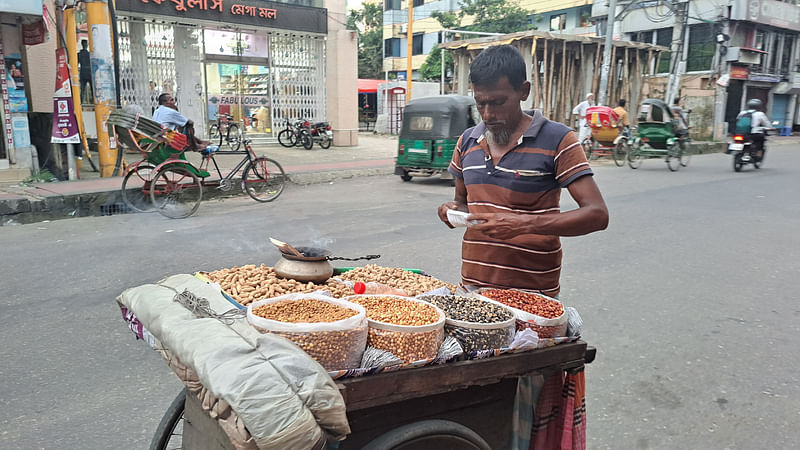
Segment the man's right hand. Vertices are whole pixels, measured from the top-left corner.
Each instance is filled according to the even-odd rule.
[[[441,221],[447,225],[451,229],[455,228],[449,221],[447,218],[447,211],[451,209],[468,212],[468,209],[466,205],[454,201],[450,201],[443,204],[439,206],[438,211],[438,215]]]

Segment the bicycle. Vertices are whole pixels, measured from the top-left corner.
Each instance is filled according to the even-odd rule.
[[[258,202],[269,202],[275,200],[283,191],[286,181],[286,176],[281,164],[270,158],[256,155],[251,146],[252,139],[243,139],[245,151],[220,151],[218,147],[209,147],[201,152],[203,159],[199,168],[186,160],[182,152],[162,148],[152,149],[149,157],[129,167],[122,184],[122,199],[131,209],[142,212],[154,209],[166,217],[175,218],[184,218],[196,213],[202,199],[204,187],[213,187],[225,191],[232,190],[234,177],[241,172],[241,190]],[[214,157],[221,154],[243,154],[246,156],[224,177]],[[206,181],[211,175],[208,170],[212,162],[220,179]],[[159,164],[154,163],[159,159],[165,160]],[[163,158],[165,152],[172,155]]]
[[[292,123],[289,119],[286,119],[286,126],[278,135],[278,140],[281,145],[285,147],[290,148],[301,144],[306,149],[311,149],[313,145],[313,140],[309,129],[303,125],[308,122],[301,120],[296,120]]]
[[[232,151],[238,151],[240,147],[243,135],[237,124],[233,121],[234,117],[231,115],[223,113],[218,113],[216,121],[211,126],[209,130],[209,139],[213,142],[222,147],[224,141]]]

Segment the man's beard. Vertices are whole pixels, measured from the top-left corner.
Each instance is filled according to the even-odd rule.
[[[505,129],[505,128],[495,133],[488,129],[485,132],[485,136],[489,144],[503,146],[507,145],[510,139],[511,135],[511,130]]]

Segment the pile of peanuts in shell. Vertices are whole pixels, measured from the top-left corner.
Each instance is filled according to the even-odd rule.
[[[419,299],[427,301],[443,309],[449,319],[467,322],[485,324],[501,323],[509,321],[515,316],[510,310],[483,300],[475,298],[456,296],[424,296]],[[448,324],[445,327],[445,332],[456,339],[466,353],[478,350],[497,349],[507,347],[513,338],[515,326],[513,324],[490,329],[465,327]]]
[[[371,320],[395,325],[414,326],[422,326],[437,323],[441,318],[438,311],[431,305],[399,297],[379,296],[353,296],[347,300],[365,306],[367,317]],[[369,327],[368,344],[372,347],[390,352],[407,363],[435,357],[444,338],[443,327],[425,331],[394,331]]]
[[[366,283],[371,281],[384,284],[394,288],[403,289],[410,296],[415,296],[442,287],[447,287],[451,293],[455,292],[457,286],[437,279],[433,277],[423,275],[398,268],[383,267],[371,264],[342,273],[339,277],[343,280],[355,282],[360,281]]]
[[[441,319],[439,313],[435,308],[428,304],[410,300],[401,297],[379,296],[356,296],[348,298],[348,301],[362,305],[366,310],[367,319],[395,325],[414,326],[421,326],[435,323]]]
[[[219,283],[223,291],[229,295],[240,304],[245,306],[255,300],[274,297],[291,293],[309,293],[320,290],[330,291],[333,297],[340,298],[353,294],[352,289],[332,279],[323,284],[318,284],[310,282],[301,282],[291,279],[280,278],[271,267],[263,265],[258,266],[254,265],[246,265],[209,272],[201,273],[213,282]]]
[[[543,318],[557,318],[564,314],[563,305],[559,302],[548,299],[541,295],[514,290],[506,289],[490,289],[481,292],[481,295],[504,304]]]
[[[352,317],[358,314],[358,311],[320,300],[309,298],[308,299],[286,300],[261,305],[252,309],[252,313],[257,316],[267,319],[283,322],[298,323],[307,323],[334,322]]]
[[[328,371],[356,368],[360,366],[361,356],[366,346],[367,334],[367,326],[356,328],[324,331],[302,332],[293,332],[264,330],[281,336],[290,340],[323,366]],[[252,309],[253,314],[263,318],[282,322],[297,323],[307,323],[334,322],[352,317],[359,313],[355,310],[316,299],[308,298],[295,300],[284,300],[258,306]]]

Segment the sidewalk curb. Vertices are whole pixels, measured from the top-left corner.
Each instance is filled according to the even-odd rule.
[[[56,220],[76,217],[97,216],[131,213],[123,202],[119,188],[85,192],[62,194],[55,193],[42,195],[33,194],[30,190],[17,189],[0,191],[0,226],[14,225],[45,220]],[[289,183],[300,186],[333,182],[337,180],[372,176],[393,174],[394,167],[376,167],[293,173],[287,174]],[[230,191],[222,191],[214,188],[204,189],[203,202],[246,195],[241,191],[239,180],[234,180]]]

